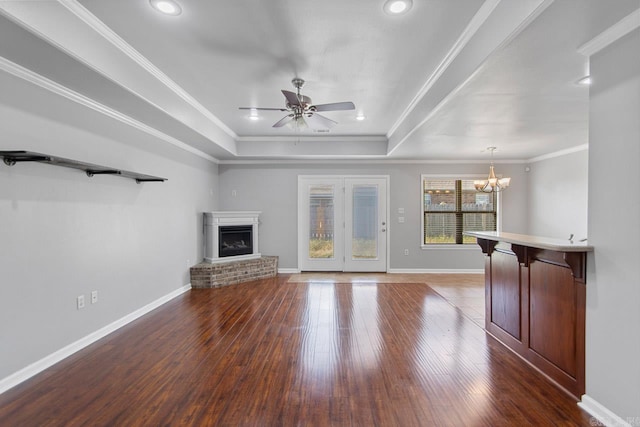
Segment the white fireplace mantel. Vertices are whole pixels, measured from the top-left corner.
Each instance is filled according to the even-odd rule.
[[[258,231],[260,211],[215,211],[211,212],[204,212],[204,262],[215,263],[260,258],[258,242]],[[219,257],[219,226],[239,226],[242,225],[252,225],[253,254]]]

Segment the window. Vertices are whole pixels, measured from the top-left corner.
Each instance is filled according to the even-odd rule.
[[[446,244],[476,244],[475,237],[463,236],[463,232],[470,231],[495,231],[497,220],[497,204],[496,193],[478,193],[475,189],[473,179],[463,179],[431,178],[422,176],[423,223],[423,245]]]

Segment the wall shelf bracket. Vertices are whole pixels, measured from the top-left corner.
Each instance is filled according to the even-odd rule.
[[[121,175],[122,171],[118,170],[87,170],[86,173],[88,177],[92,177],[95,175]]]

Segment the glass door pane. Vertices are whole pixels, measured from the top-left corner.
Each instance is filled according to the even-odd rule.
[[[335,185],[312,185],[309,189],[309,246],[308,250],[309,258],[314,259],[331,258],[335,257],[334,221],[335,189]]]
[[[352,195],[352,234],[351,239],[352,251],[352,259],[376,259],[378,255],[378,187],[375,185],[354,185]]]

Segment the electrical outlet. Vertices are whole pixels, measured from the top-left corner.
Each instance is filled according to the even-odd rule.
[[[236,197],[237,196],[237,192],[234,188],[231,192],[232,197]]]
[[[83,309],[85,306],[85,300],[84,295],[81,295],[77,297],[77,309]]]
[[[398,223],[405,223],[405,217],[401,216],[399,217],[398,218]]]
[[[94,304],[98,302],[98,292],[99,291],[95,290],[91,292],[91,304]]]
[[[409,255],[409,251],[408,249],[404,249],[404,255],[407,256]]]

